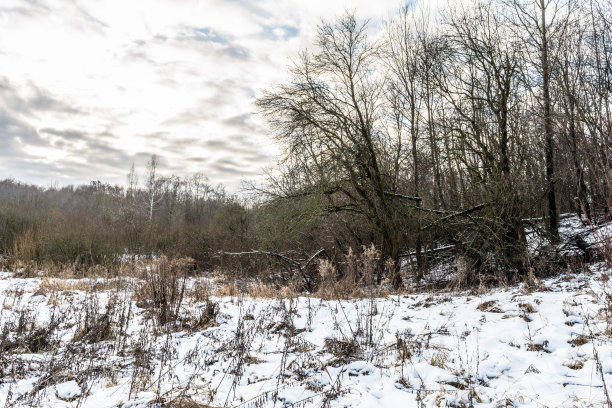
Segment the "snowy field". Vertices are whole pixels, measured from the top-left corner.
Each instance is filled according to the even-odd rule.
[[[594,265],[590,273],[561,276],[541,283],[540,289],[529,293],[519,286],[478,294],[414,294],[340,301],[301,297],[290,299],[255,299],[247,297],[186,297],[179,312],[184,326],[158,325],[148,309],[140,306],[134,278],[112,281],[21,279],[10,273],[0,273],[0,333],[0,406],[81,407],[316,407],[327,406],[350,407],[601,407],[606,405],[605,383],[612,392],[612,343],[603,306],[603,267]]]

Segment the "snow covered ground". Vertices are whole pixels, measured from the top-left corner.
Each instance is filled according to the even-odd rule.
[[[520,286],[478,294],[419,294],[337,301],[303,297],[291,299],[257,299],[242,297],[185,298],[180,316],[201,316],[204,311],[216,310],[216,317],[205,325],[182,328],[159,327],[148,311],[138,306],[137,282],[127,279],[116,285],[109,281],[21,279],[10,273],[0,273],[0,406],[83,407],[287,407],[291,406],[386,407],[392,406],[421,407],[602,407],[606,402],[604,382],[612,393],[612,340],[605,320],[602,276],[607,270],[596,264],[589,273],[563,276],[543,282],[540,290],[528,293]],[[93,321],[103,330],[97,332],[86,324]]]
[[[580,219],[574,214],[560,214],[559,234],[561,243],[556,248],[560,253],[567,256],[584,254],[577,246],[577,239],[582,241],[588,247],[594,250],[610,246],[612,237],[612,223],[608,222],[594,227]],[[548,248],[549,242],[546,236],[546,232],[542,224],[542,218],[525,219],[526,226],[527,240],[530,252],[534,254],[543,250],[549,252],[550,248]]]

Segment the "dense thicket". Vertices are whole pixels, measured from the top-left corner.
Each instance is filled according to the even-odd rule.
[[[317,210],[309,213],[316,217],[351,213],[345,232],[360,241],[363,231],[351,229],[356,218],[367,226],[384,259],[391,259],[398,269],[402,252],[416,248],[417,277],[423,273],[422,245],[436,246],[442,241],[455,245],[468,281],[495,274],[506,280],[523,276],[535,266],[527,250],[524,218],[543,217],[547,241],[554,245],[559,239],[559,212],[577,211],[588,223],[596,216],[609,216],[610,145],[612,141],[611,90],[611,29],[612,4],[608,1],[570,2],[551,0],[502,0],[450,3],[440,18],[407,6],[381,31],[367,37],[368,27],[350,14],[319,27],[315,50],[303,53],[291,68],[289,81],[267,91],[256,103],[271,124],[277,141],[285,148],[281,166],[269,192],[276,200],[311,201]]]
[[[415,7],[406,7],[376,32],[351,14],[320,25],[314,50],[302,53],[291,68],[289,80],[264,92],[256,103],[283,152],[276,169],[248,205],[205,183],[202,175],[187,179],[158,177],[156,157],[149,164],[144,182],[137,184],[132,168],[126,189],[96,182],[79,188],[42,189],[6,180],[0,184],[0,243],[3,253],[15,259],[96,264],[126,254],[164,253],[174,256],[191,256],[203,265],[237,261],[241,255],[218,256],[220,252],[249,252],[246,270],[265,269],[265,251],[291,255],[278,261],[298,265],[321,248],[342,276],[342,256],[350,249],[374,244],[380,251],[379,280],[387,273],[395,286],[400,286],[408,268],[418,282],[436,261],[434,249],[443,245],[454,248],[456,265],[470,284],[492,277],[508,281],[525,275],[537,265],[527,247],[525,219],[539,217],[546,222],[531,225],[553,246],[559,239],[559,212],[576,212],[587,224],[609,216],[612,176],[612,3],[608,0],[573,1],[542,0],[475,1],[449,4],[440,17]]]
[[[78,268],[87,268],[97,264],[111,265],[126,257],[166,254],[192,257],[202,265],[210,261],[211,256],[221,249],[230,250],[245,246],[248,209],[237,199],[225,193],[222,188],[212,188],[200,175],[188,179],[153,177],[153,186],[148,181],[143,188],[132,185],[127,188],[96,182],[83,186],[45,189],[8,180],[0,181],[0,250],[13,261],[42,263],[49,262],[72,265]]]

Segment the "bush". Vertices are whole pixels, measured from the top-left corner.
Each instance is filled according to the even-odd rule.
[[[146,308],[152,312],[156,318],[159,325],[172,324],[177,324],[179,320],[179,314],[182,303],[184,299],[186,288],[186,279],[189,273],[193,271],[194,264],[194,260],[190,258],[182,258],[170,260],[166,256],[162,256],[144,269],[143,283],[138,291],[138,306]]]

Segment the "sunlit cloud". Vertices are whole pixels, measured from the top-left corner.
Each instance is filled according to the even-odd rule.
[[[198,0],[133,0],[126,2],[87,0],[4,0],[0,6],[0,67],[0,175],[45,185],[86,183],[95,179],[122,184],[132,162],[142,172],[151,153],[161,156],[161,172],[185,175],[201,171],[215,183],[224,183],[233,191],[238,189],[242,179],[259,179],[265,167],[273,165],[278,151],[264,122],[254,114],[253,101],[262,90],[285,79],[290,58],[306,47],[312,47],[317,23],[351,10],[378,25],[402,5],[396,0],[296,1]]]

